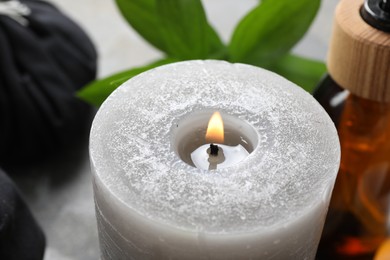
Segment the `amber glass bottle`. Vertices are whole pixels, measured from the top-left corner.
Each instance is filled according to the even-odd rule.
[[[328,214],[316,259],[332,260],[343,259],[374,259],[377,250],[390,236],[390,33],[386,32],[390,25],[390,0],[354,0],[341,0],[336,11],[333,33],[327,62],[329,74],[321,83],[313,96],[320,102],[330,115],[337,127],[340,139],[341,149],[341,163]]]

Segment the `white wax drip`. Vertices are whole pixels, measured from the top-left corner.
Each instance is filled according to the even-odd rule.
[[[220,150],[217,156],[210,155],[208,151],[210,148],[210,144],[206,144],[201,146],[191,153],[191,158],[195,166],[200,169],[208,170],[217,169],[221,169],[232,166],[240,162],[246,158],[249,154],[247,150],[241,145],[233,146],[229,146],[221,144],[217,144]],[[223,155],[224,159],[219,159]]]

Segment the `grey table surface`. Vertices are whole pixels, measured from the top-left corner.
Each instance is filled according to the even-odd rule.
[[[45,260],[94,259],[99,259],[99,249],[94,207],[93,195],[87,145],[87,141],[74,150],[42,165],[30,169],[22,176],[14,177],[33,213],[45,232],[47,240]],[[99,56],[99,77],[103,77],[124,69],[146,64],[161,57],[161,53],[149,45],[128,26],[117,10],[114,0],[49,0],[80,25],[92,39],[96,46]],[[294,48],[294,52],[309,57],[325,60],[332,26],[333,12],[338,0],[324,0],[318,15],[309,31],[301,42]],[[255,5],[259,0],[203,0],[209,20],[214,26],[225,41],[229,39],[235,25],[243,15]]]

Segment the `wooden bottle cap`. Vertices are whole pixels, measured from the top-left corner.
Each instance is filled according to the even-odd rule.
[[[383,102],[390,102],[390,34],[379,30],[369,25],[361,18],[360,9],[363,4],[363,0],[341,0],[336,10],[335,19],[327,64],[329,73],[338,84],[352,93],[361,97]]]

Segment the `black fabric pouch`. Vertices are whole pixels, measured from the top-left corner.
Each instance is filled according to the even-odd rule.
[[[0,250],[0,259],[9,260],[22,260],[26,259],[33,260],[39,260],[43,258],[45,247],[45,236],[33,217],[30,211],[21,197],[13,182],[9,179],[5,173],[0,168]]]
[[[6,166],[14,164],[22,164],[40,160],[48,155],[64,149],[74,142],[89,129],[93,109],[75,97],[75,92],[80,88],[95,78],[97,57],[95,49],[87,35],[73,22],[52,5],[46,2],[37,0],[5,1],[0,1],[0,165]]]

